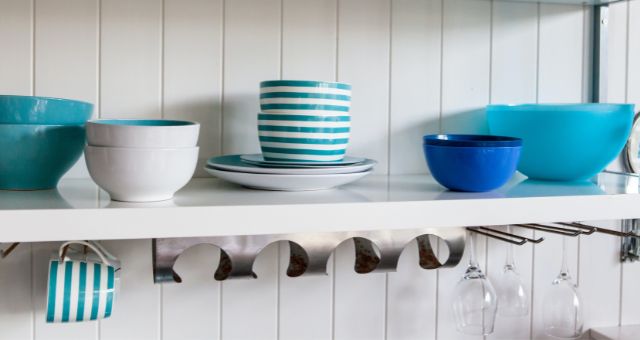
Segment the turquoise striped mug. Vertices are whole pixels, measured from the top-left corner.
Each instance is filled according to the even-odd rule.
[[[260,83],[260,103],[262,112],[271,113],[305,114],[323,116],[341,116],[349,112],[351,105],[351,85],[345,83],[302,80],[269,80]]]
[[[258,133],[263,156],[266,160],[281,161],[308,161],[313,162],[338,161],[344,158],[349,141],[351,125],[351,117],[349,113],[351,105],[351,85],[343,83],[305,80],[269,80],[260,83],[260,102],[262,111],[258,115]]]
[[[297,115],[273,113],[258,113],[258,130],[260,144],[263,156],[266,160],[279,161],[308,161],[313,162],[338,161],[344,158],[349,141],[351,122],[351,118],[348,114],[337,116]]]
[[[110,317],[112,313],[115,294],[116,268],[104,255],[102,249],[92,242],[78,241],[70,241],[61,245],[57,258],[50,261],[49,268],[46,316],[47,323],[62,323],[88,321],[96,320]],[[98,255],[100,262],[88,260],[71,260],[65,255],[70,244],[78,244],[86,246]]]

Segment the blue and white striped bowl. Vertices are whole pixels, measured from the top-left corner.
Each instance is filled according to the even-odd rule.
[[[315,81],[301,80],[269,80],[260,83],[260,98],[261,110],[266,113],[282,113],[335,116],[339,116],[349,112],[351,105],[351,85],[343,83]]]
[[[259,138],[263,156],[267,160],[275,161],[282,160],[291,160],[317,162],[343,160],[349,140],[351,121],[350,115],[346,112],[340,115],[307,115],[284,113],[258,113],[258,126]]]

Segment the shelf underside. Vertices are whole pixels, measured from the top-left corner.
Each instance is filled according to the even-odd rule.
[[[500,225],[520,223],[640,218],[640,200],[637,177],[604,173],[592,182],[576,183],[560,183],[531,181],[519,176],[497,191],[486,193],[460,193],[447,191],[426,175],[391,176],[373,175],[353,184],[326,191],[289,193],[250,190],[214,179],[194,179],[170,201],[142,204],[113,202],[89,180],[64,180],[57,190],[26,192],[0,191],[0,219],[4,228],[0,236],[0,242],[50,241],[76,239],[136,239],[211,236],[283,234],[314,232],[336,232]]]

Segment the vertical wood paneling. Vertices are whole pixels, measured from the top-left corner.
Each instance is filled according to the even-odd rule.
[[[281,5],[280,0],[240,0],[225,2],[224,74],[223,115],[223,154],[259,152],[259,147],[257,133],[257,114],[259,110],[259,81],[280,78],[281,48],[280,42],[281,30]]]
[[[628,102],[636,105],[637,112],[640,108],[640,23],[638,19],[640,16],[640,5],[631,0],[628,4],[629,17],[628,18],[628,68],[626,73],[628,78],[627,97]],[[640,290],[638,290],[638,282],[640,282],[640,266],[636,263],[625,263],[623,266],[622,281],[622,291],[621,324],[636,324],[640,323],[640,310],[637,306],[637,301],[640,301]]]
[[[163,284],[162,289],[162,339],[166,340],[205,339],[216,339],[219,332],[219,282],[214,281],[213,274],[219,259],[219,250],[209,245],[199,245],[182,253],[176,262],[174,269],[181,277],[183,282],[179,284]]]
[[[494,2],[493,7],[491,78],[491,102],[496,103],[531,103],[536,101],[537,85],[537,72],[538,4]],[[531,310],[528,315],[520,317],[509,317],[497,316],[494,333],[486,339],[528,339],[530,335],[531,317]],[[508,244],[488,238],[487,272],[490,279],[494,282],[495,287],[499,292]],[[517,271],[527,292],[531,304],[532,253],[534,245],[527,245],[521,246],[514,246],[514,258]],[[531,237],[533,232],[523,229],[513,228],[513,232]]]
[[[53,340],[58,339],[62,340],[67,339],[98,339],[98,322],[89,322],[69,323],[65,324],[59,323],[46,324],[46,314],[47,288],[49,265],[50,260],[58,251],[60,244],[59,242],[48,242],[46,243],[32,243],[33,269],[32,275],[33,279],[33,304],[35,312],[35,318],[33,328],[34,339],[40,339]]]
[[[125,241],[106,241],[102,244],[121,261],[122,267],[120,281],[120,290],[114,301],[114,309],[113,314],[110,318],[100,321],[100,340],[107,340],[135,340],[160,339],[161,331],[160,286],[153,283],[151,248],[151,240],[127,240]]]
[[[488,102],[490,95],[490,48],[491,2],[469,0],[448,0],[444,2],[443,20],[442,107],[441,119],[442,133],[478,133],[487,131],[484,111],[484,107]]]
[[[98,7],[97,1],[76,0],[50,1],[35,1],[35,57],[35,95],[68,98],[97,103],[97,79],[98,27],[97,23]],[[85,178],[89,177],[83,157],[76,164],[65,176],[69,178]]]
[[[608,28],[609,32],[607,48],[608,48],[608,63],[603,67],[606,67],[608,77],[607,88],[607,93],[608,101],[620,103],[625,102],[626,98],[627,88],[627,30],[628,24],[627,20],[628,10],[628,3],[624,1],[609,5],[609,15]]]
[[[419,257],[417,243],[412,241],[404,250],[398,264],[397,271],[388,274],[387,311],[387,326],[386,339],[408,340],[419,339],[436,339],[436,328],[437,274],[436,270],[424,270],[419,265]]]
[[[392,2],[391,53],[391,99],[390,144],[390,174],[409,173],[424,173],[427,169],[422,153],[422,135],[439,133],[440,99],[441,16],[442,0],[397,0]]]
[[[336,73],[337,6],[337,0],[283,0],[282,39],[282,79],[305,79],[334,81]]]
[[[0,45],[11,48],[4,48],[0,56],[0,93],[7,94],[12,94],[27,95],[31,94],[32,84],[32,2],[23,0],[0,0]]]
[[[335,264],[334,311],[333,317],[334,327],[333,340],[368,340],[385,339],[385,319],[386,273],[357,274],[354,270],[354,259],[355,249],[353,241],[349,240],[342,243],[334,252]]]
[[[205,0],[166,0],[165,4],[164,47],[164,111],[164,119],[180,119],[197,121],[201,124],[199,141],[200,153],[196,174],[202,177],[206,174],[202,168],[208,158],[221,153],[221,114],[222,82],[222,45],[223,15],[222,0],[209,1]]]
[[[536,4],[524,3],[493,2],[493,23],[491,65],[491,103],[531,103],[536,101],[537,75],[537,63],[538,13]]]
[[[580,238],[579,265],[579,288],[584,298],[585,312],[585,328],[610,326],[618,324],[620,316],[620,276],[621,266],[619,253],[620,245],[620,238],[598,233]],[[593,225],[598,225],[614,229],[619,229],[613,221],[589,222]]]
[[[339,4],[338,61],[338,80],[352,84],[353,88],[351,112],[352,116],[352,126],[349,150],[350,154],[372,158],[378,161],[377,171],[385,174],[388,170],[388,161],[389,139],[388,133],[389,115],[389,75],[390,35],[390,0],[340,0]]]
[[[0,55],[0,93],[30,95],[32,88],[32,61],[31,57],[32,49],[32,5],[30,1],[16,0],[0,0],[0,46],[11,46],[11,48],[5,48]],[[3,301],[0,305],[0,335],[0,339],[4,340],[23,339],[31,339],[34,313],[32,295],[31,245],[23,244],[9,258],[3,259],[0,265],[0,291],[3,297]]]
[[[277,261],[278,253],[278,244],[274,243],[270,245],[263,250],[254,264],[254,271],[259,279],[236,280],[228,281],[221,283],[222,294],[221,319],[221,338],[234,340],[247,339],[262,339],[266,340],[278,338],[278,265]]]
[[[301,79],[334,80],[336,74],[337,0],[283,0],[282,35],[282,79]],[[329,260],[328,275],[302,278],[289,278],[286,274],[289,258],[289,246],[283,242],[280,246],[279,287],[279,340],[331,339],[332,326],[333,258]]]
[[[280,275],[279,294],[279,335],[278,340],[290,339],[295,340],[330,339],[332,331],[332,306],[334,269],[333,271],[333,256],[328,259],[327,276],[314,276],[298,278],[291,278],[285,275],[289,260],[289,247],[285,244],[280,244],[280,264],[279,271]]]
[[[35,94],[41,96],[61,97],[82,100],[95,103],[97,98],[97,25],[98,14],[97,1],[75,0],[50,1],[38,0],[35,3],[35,45]]]
[[[117,0],[103,0],[101,4],[101,58],[100,62],[101,106],[101,118],[140,118],[144,117],[153,118],[161,118],[161,113],[162,13],[163,9],[161,0],[141,0],[137,1]]]
[[[2,301],[0,308],[0,339],[4,340],[25,339],[31,339],[34,313],[33,307],[31,283],[32,283],[32,273],[31,269],[32,261],[30,244],[22,244],[15,249],[11,256],[4,258],[0,264],[0,292],[2,292]],[[7,244],[3,244],[2,247],[7,247]]]
[[[540,9],[540,26],[539,75],[539,102],[582,102],[583,38],[583,19],[584,11],[581,6],[557,5],[541,4]]]

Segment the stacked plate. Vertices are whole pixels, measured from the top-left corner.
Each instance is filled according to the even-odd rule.
[[[355,181],[371,173],[376,161],[370,159],[351,157],[346,157],[338,161],[315,162],[283,160],[274,161],[265,159],[260,153],[251,155],[229,155],[210,158],[205,168],[207,172],[221,179],[250,188],[264,190],[289,191],[305,191],[329,189]]]

